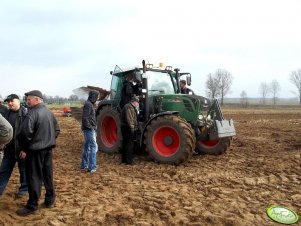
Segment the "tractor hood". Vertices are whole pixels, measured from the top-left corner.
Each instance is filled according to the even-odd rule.
[[[171,95],[161,94],[163,95],[159,95],[151,97],[150,96],[151,105],[149,105],[154,107],[150,108],[150,112],[154,113],[154,114],[162,112],[170,111],[174,111],[179,112],[180,116],[184,118],[188,121],[193,124],[196,124],[199,116],[200,112],[207,112],[211,105],[211,101],[208,99],[204,97],[195,95],[177,94],[169,94]]]

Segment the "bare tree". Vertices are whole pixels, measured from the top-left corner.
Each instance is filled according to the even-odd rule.
[[[297,69],[299,70],[293,71],[292,72],[290,75],[290,80],[296,87],[298,92],[297,94],[299,99],[299,103],[301,106],[301,69]]]
[[[208,73],[206,84],[207,93],[209,98],[214,99],[218,97],[220,93],[219,92],[219,87],[218,83],[219,83],[216,78],[215,76],[210,73],[209,75]]]
[[[232,84],[232,79],[233,79],[231,74],[227,71],[222,69],[218,69],[216,72],[216,76],[217,80],[219,83],[219,91],[221,98],[221,105],[223,105],[224,99],[224,98],[228,93]]]
[[[241,101],[240,99],[241,104],[243,107],[247,107],[248,105],[248,100],[247,93],[243,90],[240,95]]]
[[[280,89],[280,85],[277,80],[273,80],[270,85],[270,91],[272,95],[274,105],[275,105],[278,99],[278,94],[281,88]]]
[[[79,99],[79,97],[77,95],[73,94],[69,96],[69,100],[74,101],[78,101]]]
[[[206,87],[209,98],[213,98],[212,99],[216,98],[221,97],[221,105],[223,105],[224,99],[224,98],[228,93],[232,84],[232,75],[227,71],[222,69],[218,69],[215,73],[216,74],[209,74],[206,82]]]
[[[259,89],[259,93],[261,96],[262,100],[262,104],[266,104],[266,98],[269,92],[269,87],[266,82],[262,82],[260,85]]]

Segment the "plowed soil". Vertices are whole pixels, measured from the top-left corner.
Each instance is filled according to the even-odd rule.
[[[194,155],[189,162],[178,166],[157,164],[151,161],[144,154],[135,156],[136,165],[130,166],[120,164],[120,155],[108,155],[98,151],[98,171],[92,174],[79,169],[83,139],[79,123],[72,117],[57,117],[61,128],[61,134],[57,141],[57,146],[54,152],[54,166],[55,184],[57,196],[55,208],[51,209],[40,208],[37,214],[26,217],[20,217],[15,214],[16,209],[23,207],[28,197],[17,198],[15,194],[18,186],[18,171],[16,167],[4,194],[0,199],[0,225],[139,225],[143,226],[154,225],[278,225],[267,217],[266,210],[272,204],[284,205],[291,208],[300,215],[301,211],[301,108],[284,107],[260,109],[223,109],[226,118],[233,118],[238,135],[233,138],[232,147],[224,154],[219,156],[201,155]],[[41,205],[43,201],[43,195],[40,200]]]

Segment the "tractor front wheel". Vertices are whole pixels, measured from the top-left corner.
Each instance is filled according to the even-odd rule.
[[[119,114],[117,110],[113,109],[109,106],[107,106],[100,110],[100,111],[97,117],[97,142],[100,150],[106,153],[110,154],[117,153],[121,147],[122,143],[122,137],[120,127],[120,121]]]
[[[230,145],[231,141],[231,137],[225,137],[227,138],[222,138],[215,140],[197,140],[196,145],[196,152],[200,154],[204,154],[219,155],[225,152]]]
[[[194,132],[189,123],[188,123],[183,119],[175,115],[164,115],[166,116],[161,116],[153,120],[147,127],[146,132],[144,136],[144,143],[146,147],[146,150],[149,154],[156,162],[160,163],[175,164],[177,165],[190,159],[194,151],[195,147],[195,137]]]

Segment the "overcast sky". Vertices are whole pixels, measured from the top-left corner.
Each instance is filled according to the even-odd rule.
[[[205,95],[205,82],[208,74],[213,73],[219,68],[229,71],[233,77],[232,91],[227,97],[239,97],[243,89],[249,97],[259,97],[259,87],[261,82],[269,83],[276,79],[282,87],[278,97],[295,97],[292,91],[296,89],[289,79],[290,73],[301,68],[301,0],[295,0],[199,0],[171,1],[155,0],[149,1],[135,0],[24,0],[0,0],[0,94],[4,97],[12,92],[21,95],[30,90],[39,89],[46,95],[69,97],[73,90],[81,86],[92,85],[108,89],[110,85],[110,72],[117,64],[122,67],[139,66],[144,58],[155,65],[161,62],[192,74],[192,90],[201,95]]]

